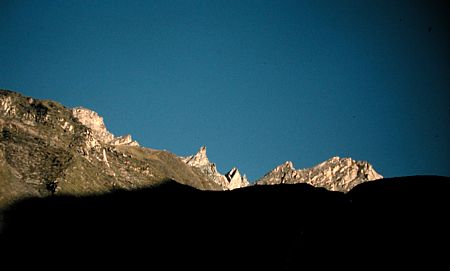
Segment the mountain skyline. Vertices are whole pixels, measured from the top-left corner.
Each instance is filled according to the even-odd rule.
[[[194,155],[182,157],[168,151],[143,147],[129,135],[115,136],[107,130],[102,117],[93,111],[82,107],[68,108],[56,101],[42,100],[24,96],[19,93],[0,89],[0,218],[2,208],[29,197],[43,197],[65,195],[85,196],[94,194],[111,193],[115,191],[129,191],[158,186],[168,182],[174,182],[192,187],[200,190],[223,191],[245,188],[253,185],[304,184],[346,193],[356,186],[365,182],[383,179],[368,162],[344,158],[334,157],[310,169],[295,170],[291,161],[277,167],[258,180],[250,183],[245,175],[241,175],[238,168],[234,167],[225,174],[219,172],[215,163],[208,159],[205,145]]]
[[[142,146],[158,149],[166,149],[180,156],[194,155],[200,146],[207,145],[209,158],[216,163],[222,175],[235,166],[252,181],[286,161],[292,161],[296,168],[309,168],[331,157],[337,156],[369,161],[385,177],[428,174],[450,176],[450,126],[450,84],[448,3],[424,2],[417,3],[381,1],[372,3],[322,1],[318,3],[284,1],[280,3],[269,1],[196,2],[184,1],[95,1],[3,1],[0,5],[0,36],[5,42],[0,43],[0,88],[15,90],[27,96],[58,101],[69,107],[81,106],[92,109],[104,117],[107,129],[115,135],[131,134]]]
[[[82,107],[68,108],[56,101],[35,99],[15,92],[0,89],[0,248],[8,263],[19,263],[19,258],[42,259],[50,254],[63,265],[76,257],[80,249],[102,266],[123,264],[140,266],[193,267],[208,270],[217,265],[233,268],[237,266],[247,269],[296,270],[308,266],[361,267],[361,261],[382,266],[397,264],[404,267],[412,255],[428,266],[432,263],[441,267],[448,263],[441,246],[449,240],[447,212],[449,204],[450,178],[441,176],[423,176],[384,178],[368,163],[347,158],[333,157],[310,169],[296,170],[290,161],[275,168],[252,185],[234,167],[225,175],[221,175],[206,154],[206,147],[201,147],[197,154],[182,158],[170,152],[141,147],[130,135],[113,135],[105,127],[103,118],[94,111]],[[230,247],[237,248],[235,254],[230,254]],[[112,255],[117,255],[118,260],[110,261]]]

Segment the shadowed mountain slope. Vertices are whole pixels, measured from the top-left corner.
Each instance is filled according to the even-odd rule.
[[[170,181],[154,187],[135,191],[118,191],[100,196],[79,197],[57,196],[25,200],[14,205],[5,213],[3,232],[0,241],[8,256],[43,258],[49,255],[54,262],[71,262],[83,255],[100,266],[109,267],[118,265],[131,266],[142,264],[150,268],[162,265],[161,269],[182,268],[210,269],[223,268],[239,268],[278,270],[299,270],[305,267],[361,268],[368,265],[379,268],[412,266],[426,263],[428,267],[443,265],[448,267],[447,256],[450,238],[449,232],[450,224],[447,220],[450,203],[450,179],[445,177],[419,176],[390,179],[360,184],[348,193],[334,192],[304,184],[261,186],[253,186],[231,191],[202,191]]]

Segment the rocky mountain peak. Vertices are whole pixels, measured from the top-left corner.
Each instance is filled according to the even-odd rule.
[[[286,162],[276,167],[273,171],[280,172],[284,172],[288,171],[295,170],[295,169],[292,162],[290,161],[286,161]]]
[[[228,189],[232,190],[233,189],[249,186],[249,183],[245,175],[243,176],[242,177],[239,171],[236,167],[233,167],[225,176],[228,182]]]
[[[91,110],[81,107],[77,107],[72,109],[72,115],[79,121],[84,125],[90,129],[91,129],[97,139],[105,143],[112,141],[114,137],[111,133],[107,130],[102,117],[95,112]]]
[[[350,158],[341,158],[337,156],[329,159],[311,168],[305,169],[295,170],[293,166],[292,162],[287,162],[277,167],[256,182],[259,185],[290,183],[307,183],[317,187],[323,187],[329,190],[347,192],[356,185],[364,182],[384,178],[374,170],[372,165],[364,161],[356,161]]]
[[[201,170],[205,174],[206,174],[211,181],[223,187],[223,189],[234,189],[247,186],[249,185],[249,183],[245,176],[243,178],[237,169],[238,168],[234,168],[227,173],[226,175],[222,175],[217,169],[215,163],[211,163],[208,158],[206,154],[206,146],[202,146],[196,154],[186,157],[180,157],[186,164],[190,166]]]
[[[116,137],[111,133],[107,129],[105,125],[102,117],[98,115],[95,111],[81,107],[77,107],[72,109],[72,115],[80,122],[92,131],[93,137],[100,142],[112,145],[122,145],[139,146],[138,142],[132,140],[131,135]]]
[[[196,154],[194,155],[182,158],[183,161],[187,164],[191,166],[197,167],[201,167],[214,165],[214,169],[215,168],[215,164],[211,164],[207,156],[206,150],[206,146],[202,146]]]
[[[233,167],[225,176],[226,176],[228,180],[232,180],[231,179],[236,176],[240,176],[240,174],[237,168]]]

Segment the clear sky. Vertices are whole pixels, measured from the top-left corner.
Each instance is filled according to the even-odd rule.
[[[450,30],[448,1],[294,1],[248,1],[240,0],[212,1],[142,1],[0,0],[0,87],[20,92],[24,95],[55,100],[69,107],[82,106],[92,109],[104,117],[107,128],[116,135],[130,134],[143,146],[171,151],[178,155],[194,154],[202,144],[207,146],[209,159],[216,163],[222,174],[235,165],[253,181],[286,160],[292,160],[296,168],[311,167],[333,156],[350,157],[371,162],[379,173],[387,177],[421,174],[450,175]]]

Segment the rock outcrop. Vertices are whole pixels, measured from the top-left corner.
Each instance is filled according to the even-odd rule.
[[[111,133],[107,130],[102,117],[95,112],[91,110],[81,107],[77,107],[72,109],[72,113],[75,118],[80,122],[87,127],[91,129],[92,133],[95,138],[103,143],[113,145],[120,145],[139,146],[138,142],[132,140],[131,135],[116,137]]]
[[[187,164],[194,167],[201,168],[205,167],[205,170],[207,170],[212,173],[217,173],[216,166],[214,163],[210,163],[206,153],[206,146],[202,146],[196,154],[186,157],[181,157],[182,160]]]
[[[237,168],[231,169],[227,174],[223,175],[220,173],[218,171],[215,163],[211,163],[208,158],[206,154],[206,146],[202,146],[196,154],[186,157],[181,157],[182,161],[190,166],[198,169],[202,172],[213,182],[219,185],[224,189],[228,189],[230,190],[238,188],[245,187],[249,185],[249,183],[245,175],[242,177],[239,172]]]
[[[373,167],[368,162],[362,161],[356,161],[350,158],[344,158],[334,157],[312,168],[296,170],[294,167],[292,162],[288,161],[268,173],[256,182],[257,185],[266,185],[281,184],[285,183],[289,184],[300,183],[306,183],[318,187],[323,187],[332,191],[336,191],[347,192],[355,186],[361,183],[378,179],[382,179],[383,177],[375,171]]]

